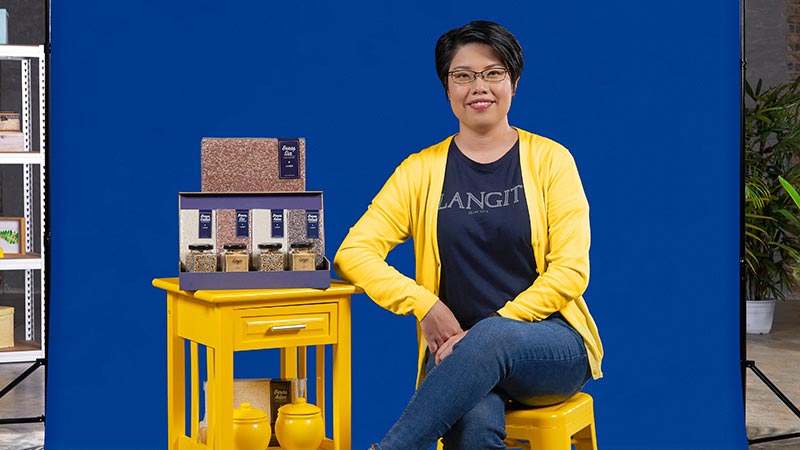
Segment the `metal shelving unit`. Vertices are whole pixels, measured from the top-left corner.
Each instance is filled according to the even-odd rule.
[[[23,183],[25,230],[25,236],[29,237],[25,243],[26,256],[0,258],[0,270],[25,270],[25,337],[23,345],[16,346],[9,350],[0,351],[0,362],[15,362],[32,361],[45,356],[45,305],[44,298],[45,290],[44,241],[44,226],[45,213],[44,209],[45,139],[45,46],[10,45],[0,45],[0,59],[20,61],[22,105],[20,116],[21,126],[24,138],[24,152],[0,152],[0,164],[19,164],[23,166]],[[33,205],[36,192],[39,196],[39,207],[38,224],[33,224]],[[34,114],[38,114],[38,146],[33,141],[33,122]],[[39,271],[40,285],[39,293],[34,290],[34,271]],[[39,233],[39,249],[34,248],[34,229]],[[33,171],[39,172],[38,188],[33,185]],[[38,67],[38,77],[35,84],[32,74]],[[36,95],[32,92],[34,88],[39,89]],[[35,351],[30,348],[39,346]]]
[[[46,273],[45,254],[47,245],[45,225],[46,117],[46,54],[44,45],[0,45],[0,61],[19,61],[21,97],[20,125],[24,138],[23,151],[11,152],[0,152],[0,165],[20,165],[22,170],[25,232],[25,254],[21,256],[7,256],[0,259],[0,271],[24,271],[24,311],[15,311],[15,315],[24,314],[24,340],[15,342],[15,347],[0,349],[0,363],[21,362],[32,362],[31,367],[0,391],[0,398],[36,369],[46,364],[46,320],[45,281]],[[43,416],[28,418],[0,419],[0,423],[43,422]]]

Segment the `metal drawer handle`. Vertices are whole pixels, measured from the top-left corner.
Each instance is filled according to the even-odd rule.
[[[305,329],[308,326],[304,323],[300,324],[289,325],[277,326],[272,326],[269,330],[273,332],[292,331],[297,331]]]

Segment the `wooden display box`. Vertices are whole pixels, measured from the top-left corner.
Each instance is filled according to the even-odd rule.
[[[0,348],[5,348],[14,347],[14,307],[0,306]]]
[[[179,285],[182,290],[255,289],[296,288],[313,288],[326,289],[330,287],[330,262],[324,256],[320,258],[316,271],[292,271],[264,272],[251,270],[247,272],[224,272],[220,271],[212,272],[186,272],[180,255]],[[179,209],[181,214],[185,211],[211,211],[213,216],[217,216],[217,210],[298,210],[319,211],[318,222],[319,241],[323,242],[323,234],[322,216],[323,206],[322,191],[304,191],[298,192],[225,193],[218,192],[214,193],[207,192],[179,193]],[[184,228],[197,226],[196,222],[180,220],[179,255],[190,244],[203,243],[192,238],[198,230]],[[247,245],[249,251],[255,249],[258,243],[251,240]],[[270,224],[251,224],[251,229],[257,226],[262,227]],[[217,229],[209,236],[219,234]],[[208,237],[209,241],[214,241],[214,237]]]

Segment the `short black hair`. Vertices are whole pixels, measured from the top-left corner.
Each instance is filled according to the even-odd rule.
[[[488,21],[474,21],[444,33],[437,42],[435,49],[435,60],[437,73],[447,93],[449,68],[455,54],[462,46],[472,43],[478,43],[487,45],[492,48],[504,66],[508,69],[512,85],[513,87],[519,78],[523,67],[523,59],[522,48],[513,34],[505,28],[496,23]]]

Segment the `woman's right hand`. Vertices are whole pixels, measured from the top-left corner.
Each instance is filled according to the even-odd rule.
[[[462,332],[460,325],[451,311],[441,300],[437,300],[432,307],[419,323],[423,334],[428,344],[428,348],[434,356],[441,346],[451,337]]]

